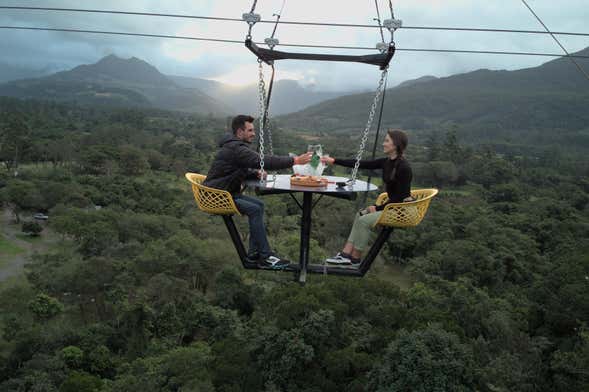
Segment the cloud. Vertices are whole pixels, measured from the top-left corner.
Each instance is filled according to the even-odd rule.
[[[165,73],[254,83],[257,79],[257,64],[254,57],[245,47],[234,44],[133,37],[64,33],[2,30],[0,45],[1,61],[14,65],[33,68],[65,69],[84,63],[91,63],[110,53],[125,57],[139,57],[153,64]],[[247,29],[245,23],[156,17],[31,11],[2,11],[0,24],[121,31],[130,32],[207,37],[243,40]],[[470,0],[415,0],[411,1],[394,1],[396,16],[403,20],[405,26],[449,26],[527,29],[539,30],[543,29],[519,0],[497,0],[485,2]],[[425,75],[444,76],[481,68],[498,69],[515,69],[538,65],[551,59],[538,57],[420,53],[399,51],[392,62],[388,85]],[[427,31],[403,29],[396,33],[395,40],[399,48],[477,49],[560,53],[560,48],[546,35]],[[30,6],[73,8],[77,7],[177,14],[208,15],[238,18],[251,7],[251,0],[176,0],[168,2],[149,0],[129,0],[123,3],[113,0],[91,1],[27,1]],[[277,63],[278,78],[293,78],[325,90],[369,89],[375,87],[379,75],[377,68],[355,64],[285,61]],[[287,0],[283,14],[283,20],[368,24],[374,24],[375,10],[373,1],[335,1]],[[377,29],[280,25],[275,33],[281,43],[356,46],[373,46],[381,39]],[[571,0],[558,3],[550,0],[527,0],[550,28],[559,31],[585,31],[589,13],[585,0]],[[266,20],[281,8],[283,0],[259,0],[256,11]],[[589,38],[560,36],[563,43],[572,52],[589,46]],[[253,31],[255,40],[261,41],[272,33],[273,24],[257,24]],[[388,1],[378,0],[383,18],[389,18]],[[312,50],[287,48],[291,50],[308,51]]]

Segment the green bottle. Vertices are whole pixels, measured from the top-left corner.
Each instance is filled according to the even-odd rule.
[[[314,152],[310,162],[310,164],[313,169],[317,169],[317,166],[318,168],[320,162],[320,158],[316,151]]]

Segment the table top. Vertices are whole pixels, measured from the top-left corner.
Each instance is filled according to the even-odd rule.
[[[344,195],[353,193],[375,191],[378,187],[365,181],[357,180],[354,185],[348,185],[344,187],[337,187],[336,182],[344,182],[350,179],[346,177],[328,176],[321,176],[327,178],[329,182],[327,186],[319,187],[307,187],[296,185],[291,185],[290,180],[291,175],[276,175],[274,180],[273,175],[269,174],[266,183],[256,180],[245,181],[245,185],[256,188],[265,193],[303,192],[318,193],[334,195],[340,194]]]

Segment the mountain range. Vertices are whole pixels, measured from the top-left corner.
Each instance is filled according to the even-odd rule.
[[[569,59],[562,57],[536,67],[512,71],[483,69],[441,78],[427,76],[407,81],[387,90],[382,120],[383,126],[417,130],[435,130],[457,123],[465,134],[476,140],[506,136],[523,135],[522,130],[535,131],[525,134],[538,136],[538,142],[549,133],[544,130],[577,132],[568,142],[589,144],[589,82]],[[137,58],[125,59],[110,55],[93,64],[83,65],[47,76],[11,81],[0,85],[0,95],[73,102],[94,105],[153,107],[164,109],[218,115],[245,113],[257,114],[257,86],[233,87],[212,80],[165,75],[146,62]],[[302,87],[296,81],[280,80],[275,83],[271,111],[273,115],[286,114],[279,117],[282,126],[302,130],[350,133],[364,128],[374,93],[328,93]],[[584,70],[589,70],[589,59],[575,59]],[[576,54],[589,57],[588,48]]]
[[[63,101],[92,105],[150,107],[204,114],[227,115],[238,113],[249,113],[256,114],[258,110],[257,85],[254,84],[242,87],[234,87],[211,80],[178,76],[164,75],[153,66],[138,58],[123,59],[110,54],[94,64],[81,65],[67,71],[62,71],[47,76],[13,80],[0,85],[0,95],[22,98],[28,98]],[[342,93],[319,92],[302,86],[294,80],[280,80],[275,82],[270,112],[275,115],[298,111],[316,103],[342,95]],[[0,69],[6,72],[6,77],[26,77],[26,70],[19,71],[14,67],[0,64]]]
[[[231,86],[211,80],[178,76],[169,76],[170,79],[180,86],[197,89],[232,108],[233,112],[257,114],[258,110],[258,88],[257,84],[253,84],[240,87]],[[323,101],[347,94],[353,93],[315,91],[314,89],[302,87],[296,80],[278,80],[274,82],[271,100],[270,111],[273,115],[279,115],[298,111]]]
[[[26,79],[13,81],[0,85],[0,95],[22,98],[29,98],[73,102],[88,105],[147,107],[202,113],[224,114],[230,111],[226,106],[203,93],[197,90],[179,87],[150,64],[137,58],[125,59],[110,55],[91,65],[80,65],[68,71],[64,71],[40,78]]]
[[[391,89],[387,88],[382,121],[383,127],[398,127],[406,129],[437,129],[450,124],[457,124],[474,138],[490,138],[509,134],[512,139],[518,130],[568,130],[572,131],[589,130],[589,82],[568,58],[562,57],[536,67],[512,71],[501,70],[497,71],[483,69],[442,78],[426,77],[404,83]],[[280,118],[282,124],[290,128],[339,132],[357,131],[365,126],[374,93],[364,93],[345,96],[323,102],[296,113],[289,114]],[[577,58],[577,63],[589,72],[589,59]],[[589,57],[589,47],[575,54]],[[589,145],[589,135],[585,135],[583,141]]]

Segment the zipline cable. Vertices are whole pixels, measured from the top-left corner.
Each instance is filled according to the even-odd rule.
[[[574,58],[570,57],[570,55],[566,48],[565,48],[555,36],[548,28],[540,18],[528,4],[525,0],[522,0],[523,3],[529,10],[538,21],[545,29],[551,36],[565,53],[566,53],[566,57],[569,57],[570,59],[578,69],[586,78],[588,80],[589,80],[589,76],[586,72]]]
[[[378,0],[375,0],[375,5],[377,16],[378,17],[374,19],[378,22],[378,25],[380,29],[380,33],[382,41],[382,43],[385,43],[383,28],[382,26],[380,13],[378,4]]]
[[[0,6],[0,9],[40,11],[75,12],[125,15],[144,16],[149,16],[178,18],[212,20],[238,22],[243,23],[243,19],[237,18],[178,14],[156,13],[127,11],[105,10],[90,9],[68,8],[42,7],[10,6]],[[421,26],[403,26],[398,29],[417,30],[465,31],[478,32],[513,33],[528,34],[548,34],[578,36],[589,36],[589,33],[569,32],[558,32],[554,31],[550,32],[538,30],[502,29],[481,28],[459,27]],[[297,25],[318,26],[367,28],[379,28],[378,26],[367,24],[329,23],[325,22],[309,22],[291,21],[279,20],[279,24]],[[274,20],[261,20],[256,23],[266,23],[273,24],[278,23]]]
[[[1,29],[61,32],[110,35],[131,36],[140,37],[174,39],[217,42],[237,44],[243,45],[243,40],[236,40],[212,38],[187,36],[123,32],[60,28],[17,26],[0,26]],[[566,57],[565,55],[561,54],[538,52],[493,51],[469,50],[447,49],[406,48],[396,48],[396,51],[419,52],[450,53],[473,54],[513,55],[533,56],[544,57]],[[311,48],[332,49],[363,50],[375,51],[374,47],[346,46],[321,45],[303,44],[287,44],[281,43],[280,46],[289,47]],[[572,54],[567,57],[576,58],[589,58],[587,55],[578,55]],[[265,43],[259,42],[255,43],[260,45]]]

